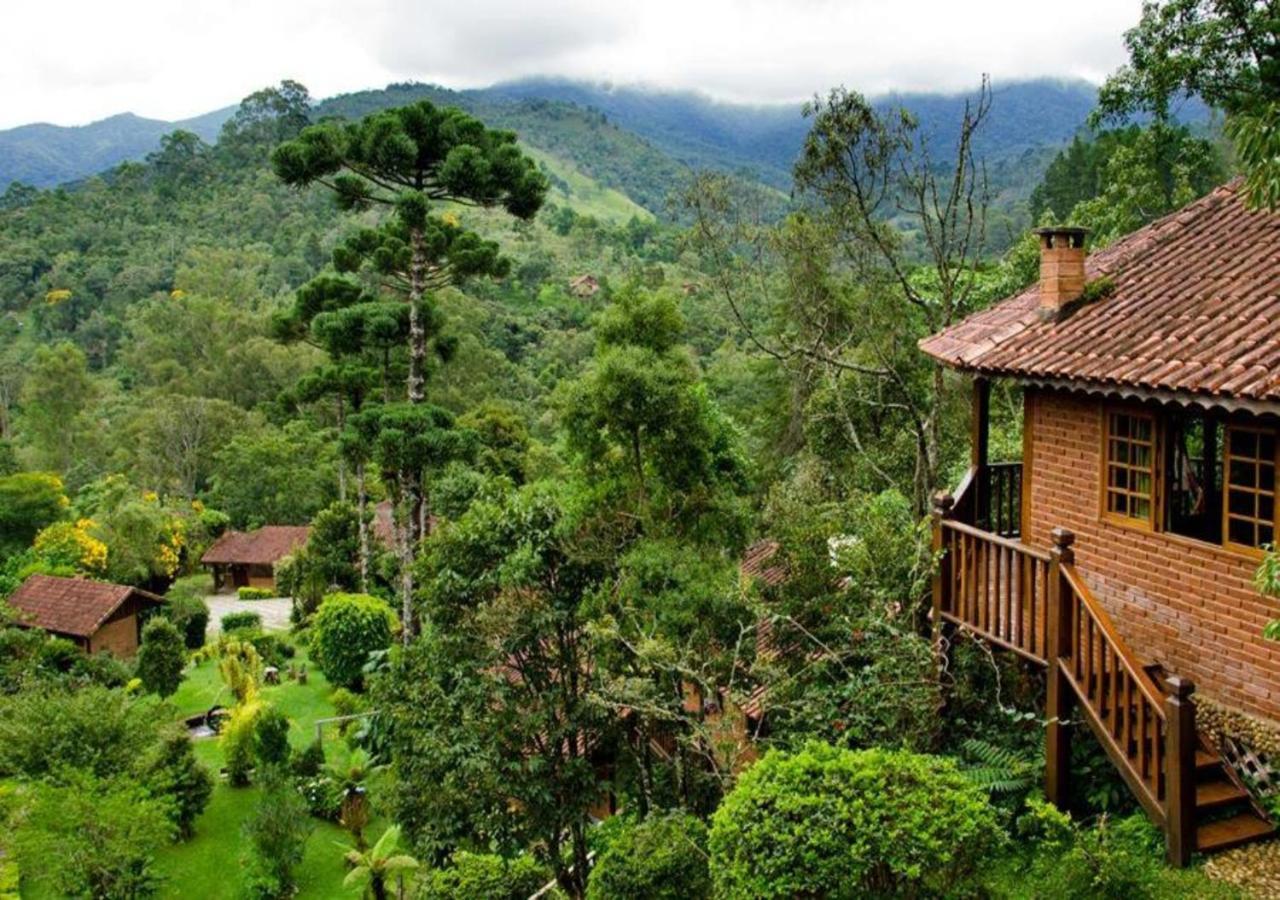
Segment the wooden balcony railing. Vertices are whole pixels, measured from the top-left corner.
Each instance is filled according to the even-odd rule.
[[[1019,537],[1021,533],[1022,485],[1023,466],[1020,461],[988,464],[985,468],[985,491],[983,495],[977,524],[986,530],[1005,537]]]
[[[939,627],[959,627],[1049,669],[1046,711],[1046,792],[1055,803],[1066,805],[1069,767],[1069,726],[1078,709],[1152,820],[1165,831],[1171,860],[1185,866],[1196,843],[1196,727],[1191,683],[1173,677],[1162,691],[1121,638],[1112,621],[1075,568],[1071,532],[1054,530],[1052,550],[1043,551],[957,519],[956,508],[973,509],[971,494],[958,503],[942,495],[935,506],[934,547],[939,559],[934,579],[934,617]]]

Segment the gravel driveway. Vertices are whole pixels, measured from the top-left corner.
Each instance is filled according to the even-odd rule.
[[[220,631],[220,624],[223,616],[232,612],[250,611],[258,613],[261,617],[264,630],[273,631],[289,630],[292,601],[288,597],[259,600],[241,600],[234,594],[206,595],[205,599],[210,611],[208,634],[210,638],[215,637]]]

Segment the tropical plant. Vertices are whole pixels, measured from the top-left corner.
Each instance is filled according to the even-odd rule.
[[[362,887],[376,900],[388,900],[388,882],[401,879],[404,875],[417,869],[419,865],[418,861],[408,854],[398,853],[401,833],[399,826],[389,826],[371,848],[364,849],[359,845],[347,849],[344,858],[350,869],[343,882],[345,887]]]
[[[711,880],[706,849],[707,828],[698,818],[680,812],[658,813],[624,828],[594,864],[588,881],[587,900],[610,900],[621,897],[646,898],[650,900],[698,900],[711,897]]]

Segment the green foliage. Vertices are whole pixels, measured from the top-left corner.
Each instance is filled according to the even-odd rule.
[[[390,646],[397,623],[396,615],[384,601],[366,594],[335,593],[327,596],[318,609],[311,625],[311,646],[312,658],[333,684],[358,690],[363,685],[363,671],[371,653]]]
[[[248,586],[242,586],[237,589],[237,595],[240,600],[260,600],[273,598],[275,594],[271,589]],[[257,615],[253,613],[244,613],[248,615]]]
[[[223,615],[220,621],[220,627],[223,634],[235,631],[252,630],[260,629],[262,624],[262,618],[260,613],[248,610],[239,610]]]
[[[324,767],[325,759],[322,742],[317,739],[308,743],[304,749],[293,752],[290,764],[290,770],[295,776],[303,778],[311,778],[319,774]]]
[[[235,527],[250,528],[268,524],[305,524],[336,496],[336,477],[333,464],[333,448],[320,433],[300,421],[291,421],[282,428],[269,427],[233,436],[216,454],[208,495],[211,503],[226,513]]]
[[[169,619],[162,616],[153,616],[143,627],[137,662],[137,676],[146,690],[168,697],[176,691],[183,678],[183,671],[187,662],[187,654],[183,636]]]
[[[48,886],[58,896],[128,900],[154,896],[161,885],[153,867],[154,855],[170,839],[171,831],[165,804],[148,796],[141,786],[130,785],[125,779],[103,780],[82,773],[66,786],[40,785],[34,788],[31,807],[13,840],[23,877]]]
[[[68,504],[61,479],[55,473],[21,472],[0,476],[0,557],[14,554],[28,547],[38,532],[62,516]]]
[[[1004,841],[996,814],[979,789],[972,786],[948,759],[880,749],[849,751],[814,743],[791,755],[772,750],[743,775],[713,817],[709,841],[712,876],[717,897],[791,897],[795,896],[858,897],[871,895],[934,894],[963,891]]]
[[[245,848],[244,867],[244,886],[246,895],[255,900],[284,900],[296,892],[295,873],[302,860],[307,840],[313,827],[308,817],[304,801],[292,784],[280,773],[271,773],[262,779],[262,790],[257,806],[244,825]]]
[[[587,900],[611,900],[618,897],[641,898],[648,900],[700,900],[711,897],[711,881],[706,853],[707,829],[701,821],[687,814],[674,812],[657,814],[626,827],[595,862],[588,883]]]
[[[248,785],[257,759],[257,721],[263,710],[263,704],[254,695],[237,703],[223,725],[219,738],[228,780],[233,787],[244,787]]]
[[[1262,595],[1274,599],[1280,599],[1280,554],[1272,546],[1267,552],[1255,573],[1254,580],[1255,587]],[[1264,637],[1270,640],[1280,640],[1280,617],[1269,621],[1263,631]]]
[[[399,826],[389,826],[371,848],[365,849],[361,846],[352,847],[345,855],[345,860],[351,869],[344,881],[344,887],[368,885],[375,899],[389,896],[387,889],[392,881],[402,884],[404,877],[418,868],[417,860],[406,854],[398,853],[401,832]],[[397,892],[403,894],[403,886]]]
[[[1000,746],[978,738],[970,738],[963,742],[962,749],[969,762],[962,770],[966,778],[996,798],[1012,795],[1024,796],[1038,785],[1045,764],[1042,757],[1029,757],[1014,749]]]
[[[206,807],[213,791],[213,778],[196,758],[192,742],[182,727],[175,725],[163,733],[160,741],[151,750],[141,766],[143,783],[154,798],[168,801],[167,811],[170,821],[180,838],[188,838],[193,834],[196,820]]]
[[[530,856],[522,855],[509,858],[495,855],[458,851],[450,857],[448,866],[423,872],[420,878],[416,900],[525,900],[542,887],[549,877],[548,871]]]
[[[122,661],[107,652],[89,656],[69,640],[52,636],[40,630],[14,627],[0,627],[0,694],[12,694],[25,687],[49,686],[76,687],[92,684],[108,687],[123,687],[133,674]]]
[[[254,724],[253,745],[255,758],[260,766],[268,767],[284,767],[289,760],[290,752],[289,735],[290,721],[282,711],[272,706],[265,706],[256,717]]]
[[[162,610],[162,614],[168,617],[183,635],[184,644],[188,650],[197,650],[204,646],[210,614],[208,606],[203,598],[193,593],[171,589],[166,596],[168,603]]]

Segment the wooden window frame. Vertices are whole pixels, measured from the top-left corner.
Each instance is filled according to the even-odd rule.
[[[1101,437],[1099,509],[1103,520],[1114,525],[1153,533],[1162,531],[1163,419],[1156,411],[1130,406],[1104,404],[1101,409]],[[1111,511],[1108,500],[1111,493],[1110,474],[1113,465],[1121,465],[1130,471],[1143,471],[1126,463],[1113,463],[1111,455],[1113,416],[1126,416],[1147,421],[1150,425],[1150,445],[1151,463],[1148,474],[1151,480],[1151,491],[1149,495],[1138,494],[1126,489],[1122,492],[1128,497],[1146,498],[1149,504],[1149,515],[1146,519]],[[1115,439],[1135,443],[1130,436]]]
[[[1280,428],[1240,424],[1228,421],[1223,423],[1222,460],[1222,546],[1229,550],[1260,558],[1267,553],[1262,547],[1235,542],[1231,539],[1230,526],[1232,518],[1252,523],[1254,527],[1267,521],[1251,516],[1232,514],[1230,507],[1232,485],[1231,476],[1232,461],[1238,458],[1233,454],[1233,437],[1236,432],[1250,432],[1257,436],[1266,435],[1272,438],[1273,452],[1271,461],[1272,473],[1272,488],[1270,492],[1273,507],[1271,544],[1275,544],[1280,533],[1280,508],[1276,478],[1280,473]],[[1258,487],[1257,467],[1267,461],[1259,455],[1241,458],[1255,465],[1254,488],[1236,485],[1236,490],[1245,490],[1257,496],[1267,493]]]

